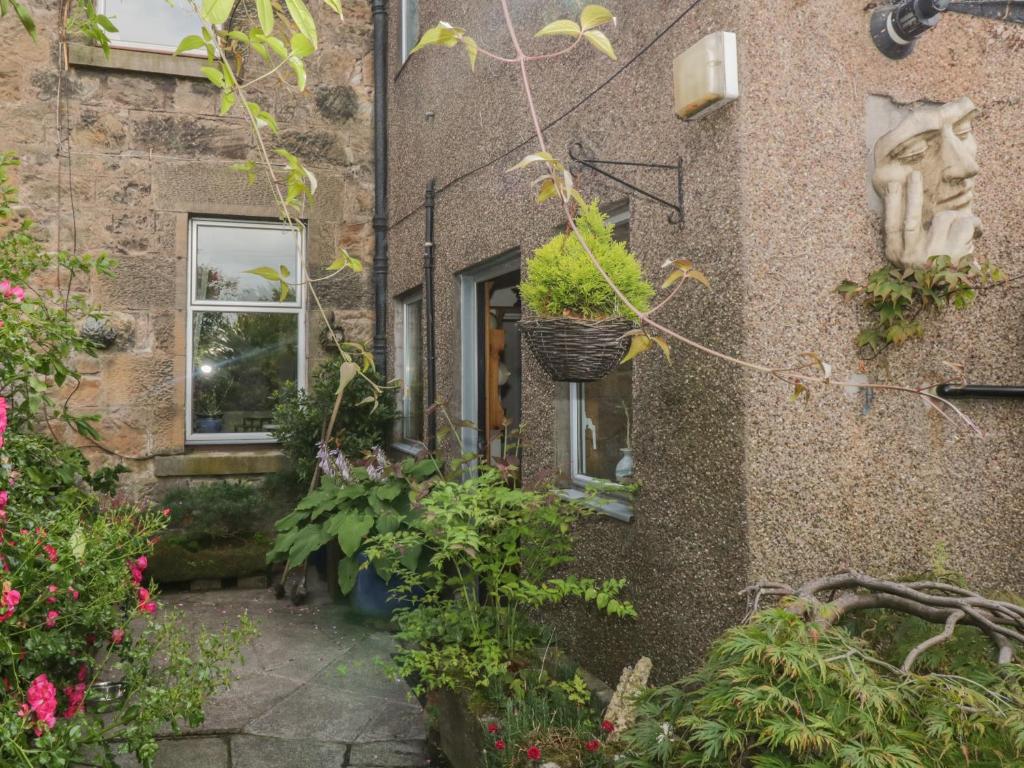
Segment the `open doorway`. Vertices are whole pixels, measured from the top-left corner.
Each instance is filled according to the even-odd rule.
[[[518,431],[521,421],[521,341],[518,324],[521,317],[521,305],[518,288],[520,278],[518,253],[514,253],[462,274],[462,419],[477,426],[463,431],[466,449],[480,453],[489,461],[506,457],[518,463]]]

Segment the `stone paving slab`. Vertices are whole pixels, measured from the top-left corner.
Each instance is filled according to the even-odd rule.
[[[155,768],[418,768],[428,764],[425,715],[403,681],[389,679],[381,668],[395,645],[391,635],[329,600],[322,585],[313,585],[307,605],[297,607],[275,599],[269,590],[233,590],[165,595],[166,606],[184,611],[191,625],[215,630],[234,624],[244,610],[256,623],[261,634],[245,652],[245,663],[236,669],[237,683],[207,703],[207,721],[183,737],[163,739]],[[135,761],[127,761],[124,768],[135,768]]]

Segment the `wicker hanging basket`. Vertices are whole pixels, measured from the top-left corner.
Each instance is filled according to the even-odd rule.
[[[626,335],[636,327],[629,319],[584,320],[571,318],[528,318],[520,321],[519,328],[533,354],[543,368],[554,381],[589,382],[598,380],[610,373],[628,352],[631,338]]]

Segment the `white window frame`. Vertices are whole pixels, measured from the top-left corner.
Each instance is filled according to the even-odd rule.
[[[109,44],[112,49],[131,50],[164,54],[174,54],[181,39],[172,44],[166,45],[131,41],[122,39],[118,40],[110,39]],[[185,52],[181,56],[200,58],[206,58],[205,49]],[[96,13],[106,15],[106,6],[107,0],[96,0]],[[155,2],[164,2],[164,0],[151,0]],[[116,20],[113,21],[116,27]]]
[[[297,384],[301,389],[306,387],[307,363],[304,273],[306,238],[304,227],[297,229],[281,223],[263,220],[194,216],[189,221],[188,271],[186,313],[185,445],[238,444],[276,444],[277,440],[268,432],[238,433],[193,433],[193,352],[194,314],[199,311],[260,313],[265,314],[290,314],[297,316]],[[295,269],[289,279],[298,287],[290,292],[294,300],[287,302],[256,302],[196,300],[198,229],[204,225],[210,225],[248,229],[266,229],[294,231],[297,240]]]
[[[426,445],[422,442],[408,437],[400,432],[406,418],[404,392],[408,384],[409,316],[413,305],[419,304],[421,338],[418,343],[421,353],[419,362],[421,379],[424,375],[422,334],[424,317],[423,290],[417,290],[396,299],[396,308],[401,314],[401,329],[396,328],[396,350],[401,350],[401,357],[396,356],[396,373],[402,388],[398,405],[398,425],[396,438],[392,447],[405,453],[419,454]]]
[[[585,407],[584,384],[577,382],[572,382],[569,387],[570,437],[570,479],[574,486],[585,487],[596,485],[606,488],[611,487],[623,487],[619,482],[593,477],[578,471],[583,463],[580,441],[586,437],[582,435],[582,419]],[[630,212],[628,207],[609,216],[606,222],[617,226],[630,220]]]
[[[416,39],[410,46],[407,34],[409,22],[409,6],[415,4],[417,13],[417,20],[418,22],[419,0],[401,0],[401,23],[400,36],[401,58],[401,64],[405,63],[411,54],[411,50],[415,46],[419,39],[419,29],[417,29]]]

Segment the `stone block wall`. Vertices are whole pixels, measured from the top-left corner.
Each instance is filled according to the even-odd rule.
[[[99,461],[126,461],[134,471],[128,481],[143,492],[152,483],[155,457],[185,453],[184,422],[188,221],[191,214],[276,218],[278,214],[269,186],[262,177],[252,186],[230,164],[257,157],[248,125],[237,110],[222,118],[218,114],[219,91],[196,76],[195,60],[115,50],[107,61],[99,52],[72,45],[70,68],[64,71],[57,33],[57,2],[30,3],[41,34],[35,43],[7,18],[3,21],[5,45],[0,53],[0,149],[16,151],[23,163],[14,176],[21,190],[22,212],[37,222],[41,236],[52,249],[109,252],[119,263],[114,277],[97,279],[83,289],[110,315],[117,334],[112,346],[97,358],[77,361],[85,377],[71,402],[78,410],[101,413],[102,447],[83,445]],[[256,87],[255,99],[272,108],[282,128],[279,143],[299,155],[319,178],[318,202],[306,210],[308,268],[318,277],[341,246],[368,265],[372,258],[372,61],[368,2],[347,2],[344,22],[318,2],[316,10],[322,49],[308,61],[309,87],[304,94],[280,83],[265,81]],[[325,307],[350,339],[369,338],[370,269],[320,284]],[[308,348],[312,366],[319,355],[320,318],[308,313]],[[243,1],[235,15],[251,11]]]

